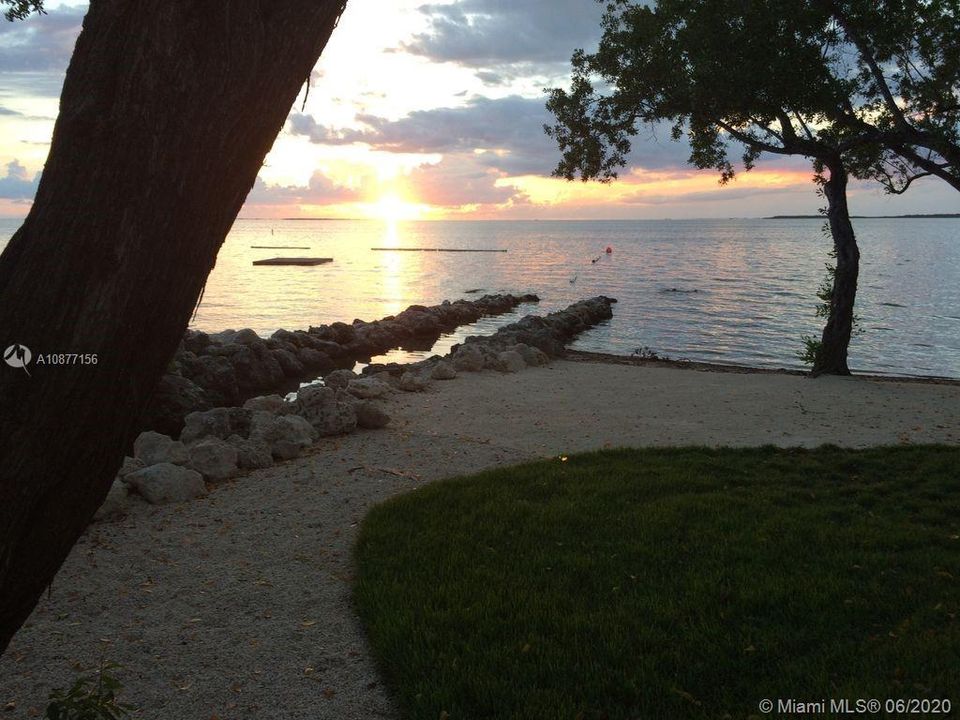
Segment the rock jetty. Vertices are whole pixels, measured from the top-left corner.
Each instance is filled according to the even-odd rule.
[[[612,306],[617,300],[603,296],[598,296],[575,303],[565,309],[542,316],[529,315],[516,322],[503,327],[490,336],[469,336],[463,344],[455,345],[445,358],[437,356],[412,364],[372,364],[363,369],[364,376],[376,376],[383,373],[401,378],[401,389],[403,376],[413,374],[428,374],[434,379],[446,379],[451,370],[473,372],[487,369],[505,372],[515,372],[526,367],[546,364],[553,358],[562,357],[568,344],[582,332],[612,317]]]
[[[539,302],[536,295],[497,294],[470,300],[447,301],[434,306],[413,305],[397,315],[370,322],[355,320],[350,324],[339,322],[298,331],[278,330],[269,338],[261,338],[252,329],[230,330],[214,334],[188,330],[166,374],[162,377],[152,402],[144,416],[141,427],[174,436],[180,433],[187,414],[193,411],[219,407],[237,407],[246,399],[264,393],[283,392],[296,389],[300,381],[312,380],[337,368],[348,368],[394,348],[429,349],[443,333],[485,317],[502,314],[524,303]]]
[[[134,443],[133,456],[126,459],[96,519],[105,520],[123,516],[132,494],[151,504],[181,502],[207,494],[207,484],[224,481],[244,471],[269,466],[273,463],[298,457],[321,437],[350,433],[358,428],[373,429],[385,427],[391,420],[381,402],[395,392],[426,392],[435,381],[455,380],[459,373],[492,370],[509,374],[545,364],[564,353],[565,346],[580,333],[611,317],[613,299],[600,296],[585,300],[543,317],[527,316],[489,336],[472,336],[445,355],[410,364],[368,365],[360,376],[344,368],[328,371],[323,383],[302,386],[290,402],[277,394],[254,397],[237,406],[195,410],[186,414],[178,439],[153,431],[142,432]],[[267,344],[242,331],[234,334],[234,343],[246,347],[258,342],[269,348]]]

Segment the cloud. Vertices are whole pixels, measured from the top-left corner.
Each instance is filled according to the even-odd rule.
[[[413,170],[406,180],[406,184],[420,202],[441,207],[457,207],[465,205],[502,205],[508,203],[517,204],[529,202],[528,196],[511,186],[496,186],[499,174],[481,166],[470,155],[449,155],[437,164],[423,165]]]
[[[5,107],[0,104],[0,116],[22,116],[22,113],[16,111]]]
[[[314,143],[332,145],[365,143],[376,150],[398,153],[426,154],[449,153],[472,153],[476,150],[485,150],[477,158],[480,165],[511,175],[526,174],[549,174],[556,163],[558,155],[552,140],[543,133],[543,126],[550,118],[542,98],[533,99],[514,96],[498,99],[476,96],[464,106],[415,111],[397,121],[362,113],[356,117],[366,128],[341,130],[320,126],[311,116],[295,115],[290,120],[290,131],[296,135],[305,135]]]
[[[503,65],[567,63],[574,49],[594,47],[600,38],[600,20],[604,7],[594,0],[462,0],[448,4],[425,4],[418,9],[428,19],[429,27],[426,32],[415,35],[412,40],[401,44],[401,50],[437,61],[454,63],[473,68],[489,68]]]
[[[69,62],[86,10],[86,6],[53,8],[46,15],[35,15],[19,22],[0,22],[0,73],[26,73],[46,72],[59,74],[60,82]]]
[[[28,176],[27,169],[17,160],[15,159],[6,165],[6,174],[0,177],[0,198],[15,200],[31,200],[36,194],[40,178],[40,173],[36,174],[32,180]]]
[[[258,177],[245,202],[249,205],[285,205],[289,204],[312,205],[334,204],[359,200],[361,196],[359,189],[338,185],[318,171],[311,177],[308,186],[290,186],[268,185]]]
[[[293,134],[306,136],[314,143],[332,145],[366,143],[376,150],[419,154],[471,153],[484,150],[474,158],[482,166],[496,170],[508,176],[529,175],[550,176],[560,158],[560,153],[553,140],[545,135],[542,126],[553,124],[554,119],[545,106],[545,97],[529,98],[514,96],[494,99],[475,95],[464,106],[415,111],[397,121],[365,114],[357,115],[356,119],[367,127],[360,129],[337,129],[321,126],[310,116],[296,114],[291,117],[290,130]],[[628,166],[654,169],[686,166],[689,149],[685,143],[671,141],[667,124],[652,129],[643,127],[634,143],[634,151],[628,160]]]

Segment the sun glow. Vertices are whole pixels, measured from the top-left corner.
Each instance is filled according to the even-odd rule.
[[[380,197],[378,201],[367,207],[367,213],[370,217],[390,222],[418,219],[423,216],[426,210],[424,206],[406,201],[394,193],[389,193]]]

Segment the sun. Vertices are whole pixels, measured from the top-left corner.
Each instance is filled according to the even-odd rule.
[[[423,206],[405,201],[395,193],[387,193],[380,197],[378,201],[368,206],[368,213],[371,217],[390,222],[417,219],[423,214]]]

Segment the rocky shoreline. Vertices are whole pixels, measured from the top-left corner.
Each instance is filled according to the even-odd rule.
[[[99,520],[123,515],[131,492],[152,504],[184,501],[207,494],[206,483],[227,480],[242,471],[268,467],[276,462],[296,458],[320,438],[349,433],[358,428],[373,429],[385,427],[391,419],[379,401],[396,392],[422,392],[435,381],[453,380],[459,373],[489,370],[512,374],[527,367],[544,365],[564,354],[566,345],[577,335],[612,316],[613,299],[601,296],[582,301],[543,317],[529,315],[489,336],[471,336],[443,357],[437,356],[413,364],[369,364],[360,376],[346,368],[332,369],[323,374],[323,383],[302,386],[290,402],[277,394],[253,397],[238,405],[194,410],[184,415],[183,428],[169,435],[151,429],[139,435],[98,515]],[[386,334],[375,335],[366,328],[380,323],[356,323],[351,326],[339,323],[305,333],[287,333],[296,337],[301,344],[275,337],[269,339],[304,349],[314,349],[308,342],[336,342],[315,337],[325,333],[343,339],[339,358],[368,352],[375,342],[386,342]],[[255,353],[254,348],[293,353],[290,349],[273,347],[250,331],[230,332],[231,343],[220,342],[196,332],[185,340],[185,346],[207,351],[235,345],[233,353],[199,355],[193,350],[181,350],[176,361],[182,365],[200,357],[227,358]],[[416,305],[401,323],[408,333],[413,324],[408,318],[430,316],[429,310]],[[516,301],[517,297],[497,296],[497,308]],[[457,305],[444,303],[439,309]]]
[[[339,322],[298,331],[278,330],[269,338],[262,338],[250,329],[224,331],[216,334],[188,330],[166,374],[161,379],[154,397],[143,418],[141,428],[175,436],[180,434],[187,413],[218,407],[237,407],[246,399],[262,394],[295,390],[298,385],[339,368],[347,368],[397,347],[408,349],[430,349],[442,334],[486,316],[500,315],[522,304],[539,302],[537,295],[484,295],[476,300],[459,300],[429,307],[413,305],[397,315],[370,322],[355,320],[350,324]]]

